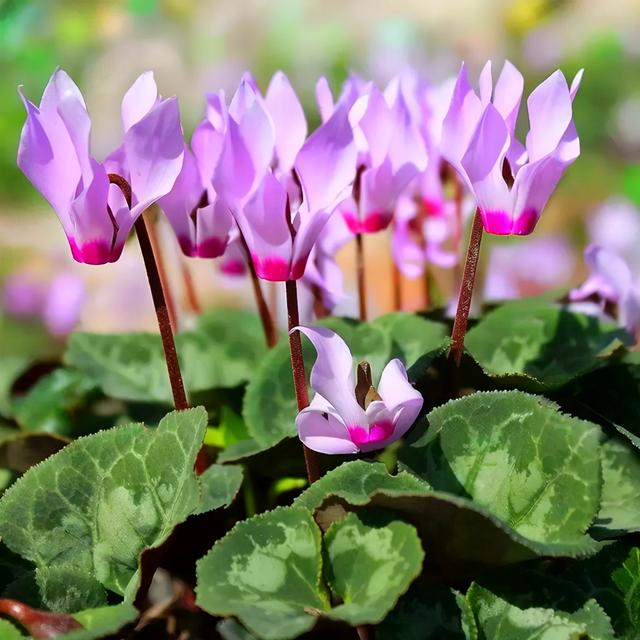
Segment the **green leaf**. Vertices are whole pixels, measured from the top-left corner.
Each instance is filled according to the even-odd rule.
[[[640,549],[635,546],[630,552],[628,557],[620,569],[616,570],[612,575],[612,579],[624,597],[624,601],[629,625],[631,629],[637,630],[640,629]]]
[[[3,640],[25,640],[25,638],[15,626],[6,620],[0,619],[0,637]]]
[[[320,533],[311,515],[302,508],[279,508],[239,523],[197,563],[197,604],[209,613],[218,616],[236,616],[249,630],[262,638],[284,640],[297,637],[314,626],[315,618],[307,612],[327,610],[329,605],[328,597],[321,585],[321,542]]]
[[[162,544],[177,524],[185,520],[200,504],[199,484],[193,470],[195,459],[203,438],[207,419],[204,408],[168,413],[155,430],[147,429],[138,424],[119,427],[79,439],[25,474],[0,498],[0,535],[11,550],[34,563],[38,582],[46,605],[57,611],[76,611],[106,603],[105,588],[130,598],[137,587],[138,559],[142,550]]]
[[[371,495],[379,491],[387,493],[414,494],[428,491],[429,487],[425,482],[406,472],[401,472],[395,476],[389,475],[383,463],[370,463],[360,460],[344,463],[331,471],[315,482],[299,496],[295,499],[294,504],[308,509],[312,511],[320,507],[328,496],[338,496],[352,505],[365,505],[369,503]]]
[[[572,612],[559,611],[551,609],[537,608],[522,609],[476,584],[472,584],[467,593],[465,599],[471,609],[481,638],[491,638],[491,640],[531,640],[535,639],[554,640],[567,640],[571,638],[587,638],[591,640],[614,640],[614,633],[608,618],[595,600],[590,600],[579,610]],[[479,637],[472,632],[467,631],[467,638]]]
[[[590,316],[570,312],[564,309],[537,301],[515,301],[506,303],[488,314],[466,334],[465,343],[467,350],[490,375],[497,377],[499,382],[507,386],[524,386],[529,390],[555,389],[596,368],[622,346],[630,343],[630,338],[624,330]]]
[[[203,474],[199,476],[199,480],[201,487],[201,492],[200,505],[194,513],[195,514],[203,513],[223,507],[228,507],[234,500],[239,490],[243,480],[242,466],[213,464],[207,468]]]
[[[125,602],[118,605],[108,606],[85,610],[74,614],[74,618],[85,628],[59,636],[57,640],[97,640],[117,633],[125,626],[136,621],[140,615],[137,609],[129,603]]]
[[[414,583],[406,594],[401,598],[394,609],[376,629],[376,640],[463,640],[465,636],[462,631],[460,611],[455,596],[449,589],[441,588],[427,588],[419,586]]]
[[[240,310],[220,309],[200,317],[197,326],[192,330],[181,332],[175,338],[185,386],[188,392],[195,393],[217,388],[232,388],[245,382],[252,376],[254,368],[266,351],[259,319],[253,314]],[[148,333],[108,334],[75,333],[70,336],[65,361],[83,371],[97,381],[106,395],[131,401],[171,403],[171,394],[160,336]]]
[[[398,312],[380,316],[371,323],[375,326],[380,327],[391,336],[391,358],[396,357],[401,359],[408,369],[427,353],[441,348],[447,337],[448,333],[447,328],[444,324],[430,320],[414,314]]]
[[[246,448],[253,454],[273,446],[282,440],[296,435],[295,421],[298,411],[292,377],[288,341],[282,341],[262,359],[247,387],[243,404],[243,415],[248,431],[256,444],[240,445],[242,453]],[[379,377],[390,352],[390,337],[382,328],[369,324],[360,324],[356,321],[342,318],[328,318],[319,323],[330,328],[341,336],[349,346],[356,361],[367,359],[372,366],[374,374]],[[303,337],[303,350],[307,379],[315,359],[315,352],[310,342]],[[225,452],[225,460],[238,459],[227,457],[235,453]]]
[[[559,545],[580,554],[598,547],[585,533],[598,513],[600,498],[600,428],[596,425],[561,414],[553,403],[540,397],[514,391],[478,393],[448,403],[432,411],[427,417],[429,428],[417,441],[401,449],[399,457],[403,464],[438,490],[465,497],[492,513],[525,538],[548,545]]]
[[[592,529],[593,534],[598,538],[609,538],[640,531],[640,456],[637,451],[629,445],[617,439],[612,439],[602,445],[602,462],[603,484],[600,511]]]
[[[74,421],[73,415],[75,411],[85,403],[88,395],[96,389],[95,382],[85,374],[77,370],[60,368],[41,379],[32,387],[26,395],[13,400],[14,416],[20,426],[32,432],[44,432],[55,433],[68,436],[72,434]]]
[[[325,536],[327,564],[326,577],[331,589],[343,602],[331,610],[330,617],[346,621],[352,625],[379,623],[395,605],[398,599],[421,572],[424,553],[415,528],[388,513],[352,513],[331,525]]]

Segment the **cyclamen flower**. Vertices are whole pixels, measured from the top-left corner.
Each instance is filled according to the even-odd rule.
[[[122,103],[122,118],[125,132],[122,144],[104,163],[97,162],[90,154],[90,118],[78,87],[64,71],[57,69],[45,89],[39,108],[22,96],[27,112],[27,119],[22,131],[18,153],[18,166],[56,211],[69,241],[73,257],[79,262],[98,264],[116,261],[121,254],[126,238],[139,215],[171,189],[183,163],[183,143],[177,99],[159,100],[152,72],[142,74],[124,96]],[[130,183],[132,190],[132,205],[130,209],[119,187],[109,183],[108,172],[116,172]]]
[[[191,139],[191,149],[185,144],[183,166],[172,190],[159,201],[159,205],[168,217],[184,254],[191,257],[214,258],[221,256],[224,252],[230,239],[229,235],[235,225],[233,218],[225,202],[218,198],[212,184],[215,167],[221,151],[228,117],[224,93],[207,95],[207,111],[205,119],[198,125]]]
[[[298,280],[303,276],[309,255],[318,235],[354,180],[356,151],[345,108],[340,108],[306,140],[306,122],[300,103],[284,74],[279,73],[274,76],[264,99],[258,92],[250,78],[244,78],[230,105],[227,129],[220,158],[214,173],[213,183],[217,193],[227,202],[248,247],[258,278],[274,281]]]
[[[530,129],[524,146],[515,138],[515,129],[523,88],[523,78],[519,71],[507,60],[493,90],[490,62],[485,66],[480,76],[480,97],[470,88],[465,65],[461,68],[448,112],[443,124],[442,141],[442,155],[457,171],[475,197],[485,229],[489,233],[525,235],[533,231],[543,209],[565,170],[580,154],[580,145],[572,117],[572,102],[580,85],[582,70],[577,74],[569,88],[563,73],[556,71],[533,91],[527,101]]]
[[[618,323],[634,336],[640,324],[640,286],[637,280],[637,274],[632,273],[627,262],[620,256],[608,249],[597,245],[589,245],[585,251],[585,261],[590,271],[590,275],[582,285],[569,293],[569,299],[573,308],[589,313],[595,313],[602,316],[617,316]]]
[[[427,164],[425,145],[410,110],[400,80],[394,79],[383,93],[372,83],[368,83],[350,108],[349,115],[359,153],[358,157],[359,177],[352,199],[342,207],[342,214],[352,233],[373,233],[387,228],[391,221],[400,194]]]
[[[349,454],[380,449],[403,436],[414,423],[423,405],[423,397],[409,383],[404,365],[397,359],[390,361],[383,370],[378,387],[373,386],[368,364],[362,362],[358,367],[358,381],[354,383],[352,354],[346,344],[338,335],[326,328],[296,327],[310,339],[317,352],[317,359],[311,371],[311,386],[316,392],[309,406],[301,411],[295,420],[300,439],[311,450],[329,454]]]

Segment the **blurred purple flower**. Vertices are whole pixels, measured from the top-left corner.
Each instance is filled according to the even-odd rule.
[[[228,125],[220,157],[214,173],[213,185],[219,196],[227,202],[246,242],[258,277],[274,282],[302,278],[309,255],[318,235],[339,202],[343,200],[355,174],[356,149],[345,109],[341,107],[305,141],[306,123],[299,101],[284,74],[279,73],[273,78],[265,99],[260,95],[250,77],[244,77],[229,107]]]
[[[515,129],[523,88],[523,78],[519,71],[507,60],[494,88],[490,63],[486,64],[479,78],[480,97],[470,86],[465,65],[461,68],[448,112],[444,120],[442,136],[442,155],[456,170],[474,195],[486,232],[502,235],[512,234],[525,235],[533,231],[543,209],[565,170],[580,154],[580,145],[572,117],[572,102],[581,82],[582,70],[575,76],[570,89],[562,72],[556,71],[533,91],[527,101],[530,129],[524,146],[515,138]]]
[[[592,244],[599,245],[614,252],[623,258],[629,265],[636,278],[640,276],[640,220],[640,210],[630,202],[621,198],[611,198],[600,205],[587,220],[587,227],[590,240]]]
[[[2,293],[2,308],[9,314],[19,318],[40,319],[51,334],[58,337],[64,336],[71,332],[78,323],[86,296],[86,289],[83,279],[78,276],[64,271],[58,275],[49,283],[23,273],[14,273],[5,281]]]
[[[575,265],[575,256],[567,239],[560,235],[548,235],[516,243],[495,245],[491,247],[484,284],[484,299],[494,301],[537,295],[548,289],[561,286],[569,280]]]
[[[423,397],[409,383],[404,365],[397,359],[391,360],[383,370],[377,390],[373,385],[368,367],[358,366],[358,384],[354,383],[352,354],[342,338],[329,329],[317,327],[296,328],[309,338],[317,352],[317,358],[311,372],[311,385],[316,393],[309,406],[301,411],[296,418],[296,424],[300,438],[305,445],[315,451],[330,454],[346,454],[380,449],[403,436],[413,424],[423,406]]]
[[[603,316],[616,317],[620,326],[624,327],[634,336],[640,323],[640,287],[638,286],[637,275],[633,273],[624,259],[609,249],[596,245],[589,245],[585,251],[585,261],[591,274],[582,285],[569,293],[569,299],[574,309]]]
[[[57,69],[46,86],[39,108],[22,96],[27,113],[27,119],[22,131],[18,152],[18,164],[26,176],[48,201],[57,213],[68,239],[73,256],[79,263],[102,264],[117,260],[135,220],[146,209],[171,189],[183,164],[183,143],[177,99],[159,100],[152,72],[141,75],[124,96],[122,103],[122,118],[125,132],[122,145],[101,164],[90,155],[90,136],[91,122],[80,90],[63,70]],[[132,188],[132,206],[130,210],[119,187],[109,184],[108,172],[115,172],[128,180]]]
[[[213,176],[216,164],[221,153],[228,116],[224,93],[208,94],[206,117],[195,130],[191,140],[191,150],[186,144],[184,150],[184,160],[181,171],[171,191],[157,202],[169,219],[184,254],[191,257],[216,258],[223,254],[229,241],[229,235],[235,223],[225,202],[218,198],[213,186]]]

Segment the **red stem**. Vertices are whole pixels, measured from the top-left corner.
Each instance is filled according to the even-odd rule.
[[[300,332],[291,330],[300,325],[299,316],[297,290],[297,284],[295,280],[286,280],[286,293],[288,320],[290,353],[293,379],[299,412],[309,405],[307,385]],[[315,452],[303,445],[303,449],[307,474],[310,485],[321,477],[318,459]]]
[[[240,237],[245,250],[247,264],[251,277],[254,294],[266,341],[268,348],[272,348],[277,344],[278,340],[277,330],[267,303],[249,250],[244,237],[240,233]]]
[[[367,321],[367,315],[366,285],[365,276],[363,235],[359,233],[356,236],[356,265],[357,281],[359,304],[359,317],[361,321]]]
[[[392,281],[393,308],[395,312],[401,311],[403,306],[402,295],[402,275],[393,257],[393,253],[391,253]]]
[[[176,409],[185,409],[189,407],[187,400],[178,358],[165,295],[152,245],[144,218],[140,215],[134,224],[145,266],[162,342],[174,403]],[[131,186],[125,179],[117,174],[111,173],[109,177],[110,182],[120,188],[130,208],[132,200]]]
[[[174,300],[171,294],[171,290],[166,272],[165,263],[160,240],[158,235],[155,221],[151,221],[146,226],[154,256],[166,304],[172,331],[176,332],[178,327],[176,309]]]
[[[483,233],[483,225],[479,211],[477,208],[474,217],[460,290],[457,309],[452,332],[452,344],[449,355],[450,360],[458,367],[461,362],[464,350],[464,342],[470,309],[480,251],[481,241]]]

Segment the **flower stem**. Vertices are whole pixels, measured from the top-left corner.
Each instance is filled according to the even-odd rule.
[[[150,289],[154,305],[165,357],[174,403],[176,409],[185,409],[189,407],[187,400],[173,335],[165,293],[163,289],[159,271],[145,220],[141,215],[136,221],[134,225],[140,246],[147,274]],[[118,174],[109,174],[109,181],[120,188],[130,208],[132,199],[131,188],[128,182]]]
[[[172,295],[166,270],[163,252],[157,228],[158,220],[150,220],[146,226],[151,244],[152,249],[166,302],[168,315],[172,330],[175,333],[178,327],[175,303]]]
[[[200,315],[202,312],[202,307],[200,303],[193,278],[186,259],[182,256],[179,256],[181,273],[183,281],[186,298],[190,311],[195,315]]]
[[[250,272],[254,294],[265,337],[266,343],[269,349],[273,348],[277,344],[278,340],[277,330],[263,292],[250,252],[243,235],[240,232],[240,238],[245,252],[247,267]]]
[[[286,280],[286,294],[288,321],[290,353],[293,379],[299,412],[309,405],[307,385],[300,332],[291,330],[300,325],[299,317],[297,287],[296,280]],[[318,459],[315,452],[303,445],[303,449],[308,480],[310,485],[321,477]]]
[[[402,298],[402,275],[393,257],[393,253],[391,253],[392,282],[393,310],[397,312],[402,310],[403,303]]]
[[[143,257],[154,305],[170,381],[175,409],[185,409],[189,407],[185,391],[179,363],[167,304],[146,223],[142,215],[136,221],[134,226],[138,239]]]
[[[364,251],[362,234],[358,233],[356,236],[356,269],[359,304],[359,316],[361,321],[367,321],[366,283],[365,278]]]
[[[452,332],[452,344],[448,358],[458,367],[461,362],[464,350],[464,341],[470,309],[483,232],[483,225],[478,208],[474,217],[459,295],[458,304]]]

